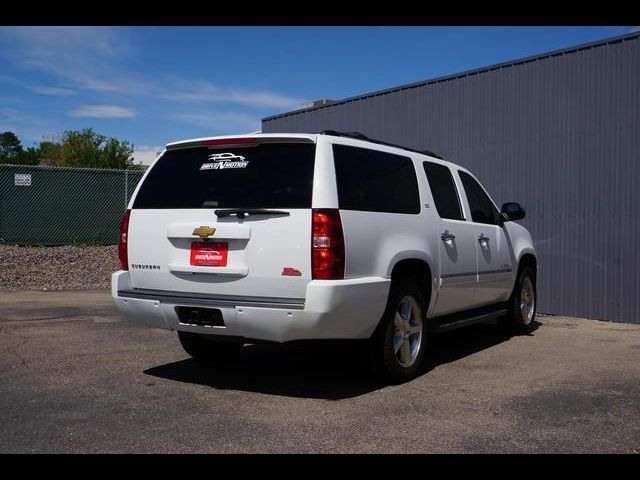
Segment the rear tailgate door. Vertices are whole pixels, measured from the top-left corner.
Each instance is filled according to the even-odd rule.
[[[129,262],[132,287],[175,292],[282,298],[304,298],[307,283],[311,280],[311,207],[315,158],[315,144],[310,140],[295,139],[274,141],[265,141],[200,144],[168,149],[145,178],[133,202],[129,226]]]

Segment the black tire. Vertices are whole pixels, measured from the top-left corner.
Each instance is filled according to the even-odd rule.
[[[427,333],[426,311],[427,307],[424,296],[416,284],[407,280],[392,281],[392,283],[386,308],[380,323],[371,340],[371,352],[376,372],[386,381],[394,384],[406,382],[416,377],[419,373],[424,355]],[[398,338],[405,338],[397,334],[395,316],[402,302],[406,308],[407,297],[412,297],[418,310],[413,310],[413,303],[411,318],[407,324],[412,328],[420,326],[420,334],[418,340],[415,333],[409,334],[409,353],[410,363],[406,365],[401,364],[405,351],[405,341],[398,342]],[[415,357],[413,353],[412,340],[418,342]],[[403,345],[398,350],[393,346],[399,344]]]
[[[178,336],[183,349],[192,357],[196,360],[203,361],[224,361],[234,357],[239,353],[243,345],[242,343],[207,339],[206,336],[190,332],[178,331]]]
[[[519,272],[511,297],[508,304],[508,313],[506,317],[500,319],[498,323],[501,328],[505,333],[518,335],[527,334],[533,331],[535,327],[535,317],[537,305],[536,277],[532,267],[523,267]],[[523,285],[525,290],[529,290],[529,296],[533,302],[533,311],[530,316],[524,313],[527,309],[521,309]]]

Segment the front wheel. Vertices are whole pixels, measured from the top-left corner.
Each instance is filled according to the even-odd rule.
[[[223,361],[231,358],[238,354],[244,344],[237,342],[220,341],[209,340],[206,335],[199,334],[190,332],[178,331],[179,340],[184,350],[192,357],[197,360],[204,361]]]
[[[506,331],[518,334],[526,334],[531,332],[534,328],[535,324],[534,320],[536,311],[537,304],[535,274],[530,267],[524,267],[519,273],[516,284],[509,302],[509,311],[507,317],[500,320],[500,326]]]
[[[423,296],[416,284],[402,282],[392,286],[388,302],[379,327],[372,339],[373,354],[378,371],[388,380],[393,383],[400,383],[410,380],[418,374],[424,354],[424,346],[426,338],[426,304]]]

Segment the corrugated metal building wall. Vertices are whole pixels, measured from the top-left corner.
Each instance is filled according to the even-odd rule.
[[[263,119],[263,132],[315,132],[327,129],[361,132],[371,137],[411,147],[429,149],[472,170],[486,186],[498,204],[511,200],[522,202],[528,212],[523,224],[531,231],[540,259],[539,308],[541,312],[636,323],[640,323],[640,105],[640,34],[632,34],[516,61],[343,100],[327,106],[288,113]]]

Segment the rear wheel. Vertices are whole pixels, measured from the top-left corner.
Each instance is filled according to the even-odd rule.
[[[206,335],[199,334],[190,332],[178,331],[178,336],[183,349],[192,357],[197,360],[208,361],[223,361],[231,358],[238,354],[242,348],[243,344],[239,342],[232,342],[208,339]]]
[[[380,326],[372,338],[372,344],[374,359],[378,371],[389,381],[393,383],[400,383],[410,380],[418,374],[424,354],[424,346],[426,338],[426,305],[423,295],[415,284],[405,281],[401,281],[391,287],[389,298]]]
[[[509,311],[507,317],[500,320],[500,327],[509,333],[523,334],[530,333],[534,328],[535,322],[534,322],[537,304],[535,275],[533,271],[530,267],[524,267],[519,272],[515,287],[509,302]]]

